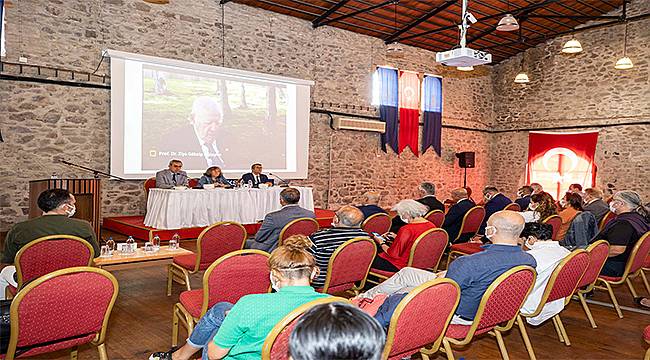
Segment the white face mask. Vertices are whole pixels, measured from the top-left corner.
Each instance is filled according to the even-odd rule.
[[[616,209],[612,203],[610,203],[609,208],[612,213],[616,213]]]
[[[271,272],[270,275],[270,280],[272,288],[277,292],[278,290],[279,292],[279,288],[276,281],[275,280]]]
[[[567,203],[566,200],[562,199],[560,200],[560,204],[562,207],[566,207]]]
[[[529,207],[530,210],[534,211],[538,208],[539,204],[530,204]]]
[[[492,226],[486,226],[485,231],[485,237],[488,237],[486,238],[491,239],[496,233],[496,227]]]
[[[65,211],[68,217],[73,217],[76,211],[76,206],[71,204],[68,204],[68,210]]]

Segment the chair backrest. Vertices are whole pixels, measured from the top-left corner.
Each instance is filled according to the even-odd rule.
[[[231,252],[243,249],[247,237],[247,233],[244,227],[240,224],[236,222],[230,222],[226,221],[217,223],[209,226],[201,232],[197,240],[197,253],[195,267],[195,271],[199,270],[201,264],[210,264],[221,257]]]
[[[226,301],[234,304],[243,296],[251,294],[267,293],[271,290],[268,264],[269,254],[260,250],[238,250],[225,255],[214,262],[205,272],[203,278],[203,299],[201,317],[205,314],[209,308],[218,302]]]
[[[357,237],[347,241],[339,246],[334,252],[329,260],[327,274],[322,292],[331,294],[353,289],[359,289],[363,288],[371,265],[376,255],[377,249],[374,242],[368,238]]]
[[[430,229],[421,234],[414,242],[411,248],[409,259],[407,266],[422,269],[427,269],[436,270],[449,240],[447,232],[444,229],[436,228],[434,229]]]
[[[317,299],[302,305],[292,311],[279,322],[278,322],[267,336],[263,344],[262,355],[262,360],[288,360],[289,352],[289,338],[301,315],[313,307],[317,305],[335,302],[349,303],[348,300],[340,297],[324,297],[326,298]]]
[[[514,211],[516,212],[520,212],[521,210],[521,208],[519,204],[512,202],[514,203],[511,203],[504,208],[504,210]]]
[[[629,274],[633,274],[640,270],[644,266],[646,258],[650,253],[650,232],[647,232],[638,240],[629,256],[625,269],[624,275],[621,277],[625,278]]]
[[[548,224],[552,226],[552,237],[551,235],[552,240],[558,240],[557,238],[559,231],[560,228],[562,224],[562,220],[560,216],[558,215],[551,215],[542,221],[542,223]]]
[[[440,278],[422,284],[410,292],[400,302],[392,315],[388,329],[386,343],[383,354],[382,359],[399,359],[410,356],[429,344],[433,344],[433,349],[438,349],[460,299],[460,288],[452,279]]]
[[[39,238],[30,242],[19,250],[16,255],[14,262],[16,267],[17,279],[17,283],[19,288],[24,284],[44,275],[61,269],[82,266],[91,266],[94,256],[94,249],[86,240],[76,236],[68,235],[52,235]]]
[[[485,216],[485,208],[481,206],[475,206],[470,209],[464,216],[462,222],[460,230],[456,239],[453,240],[457,240],[464,234],[470,233],[474,234],[478,231],[483,220]]]
[[[156,187],[156,179],[155,177],[151,177],[147,179],[146,179],[143,184],[145,192],[145,197],[147,197],[150,189]]]
[[[195,178],[189,178],[188,181],[188,187],[191,188],[195,188],[197,187],[199,183],[199,179]]]
[[[370,233],[375,232],[381,234],[383,234],[389,231],[391,226],[391,220],[388,214],[382,213],[377,213],[370,216],[364,220],[361,227],[365,232]]]
[[[588,246],[586,250],[589,255],[589,265],[578,285],[578,288],[582,288],[588,285],[590,291],[592,286],[594,285],[603,266],[608,257],[609,251],[609,243],[604,240],[598,240]]]
[[[436,209],[429,212],[425,215],[425,218],[432,223],[437,227],[441,227],[444,222],[445,217],[445,213],[442,210]]]
[[[599,224],[599,230],[601,230],[601,232],[608,223],[616,218],[616,214],[610,211],[609,210],[601,220]]]
[[[500,330],[507,330],[511,328],[515,321],[519,312],[535,283],[536,277],[536,272],[532,267],[523,265],[517,266],[505,272],[492,282],[483,295],[473,322],[468,331],[465,340],[469,341],[477,330],[481,333],[486,332],[498,326]],[[504,323],[505,325],[499,326]]]
[[[311,218],[298,218],[286,224],[280,233],[278,245],[282,245],[282,242],[287,238],[293,235],[299,235],[297,234],[308,236],[315,232],[319,230],[319,224],[315,219]]]
[[[103,344],[109,317],[119,291],[118,283],[114,276],[102,269],[89,267],[74,267],[55,271],[39,278],[26,285],[13,299],[10,309],[10,321],[11,325],[9,346],[5,359],[15,359],[17,348],[30,347],[27,351],[21,352],[20,356],[32,356],[73,347],[93,341],[96,344]]]

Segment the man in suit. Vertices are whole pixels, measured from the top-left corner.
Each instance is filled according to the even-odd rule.
[[[254,239],[248,239],[246,242],[246,248],[253,249],[257,249],[270,252],[276,248],[278,243],[280,233],[284,226],[295,219],[308,217],[309,218],[315,218],[314,212],[300,207],[298,203],[300,199],[300,192],[294,188],[286,188],[280,192],[280,203],[282,207],[280,210],[267,214],[264,219],[261,226]]]
[[[363,214],[365,219],[375,214],[380,213],[388,213],[384,209],[378,206],[380,198],[380,194],[376,192],[366,192],[364,195],[365,200],[363,204],[356,206]]]
[[[477,235],[482,237],[485,232],[485,228],[488,220],[491,216],[497,212],[502,210],[512,202],[509,198],[499,192],[497,188],[492,186],[488,186],[483,189],[483,194],[485,201],[485,209],[486,213]]]
[[[440,210],[444,211],[445,209],[444,205],[437,199],[435,195],[436,189],[434,184],[429,182],[424,182],[420,184],[419,191],[422,198],[415,200],[425,205],[429,208],[429,211],[434,210]],[[399,216],[397,216],[392,219],[392,223],[390,231],[396,234],[399,230],[399,229],[406,224],[401,220]]]
[[[517,192],[518,197],[514,202],[518,204],[520,207],[521,211],[523,211],[527,210],[529,205],[530,205],[530,197],[532,193],[532,189],[531,186],[522,186]]]
[[[596,219],[596,223],[599,224],[606,214],[610,211],[609,206],[602,198],[603,197],[603,193],[600,189],[596,188],[587,188],[584,193],[583,199],[584,203],[583,210],[590,212],[594,215]]]
[[[264,174],[262,174],[262,164],[256,163],[251,166],[251,172],[247,173],[242,176],[241,181],[244,184],[251,182],[254,188],[258,188],[260,184],[266,184],[272,187],[273,183],[273,180],[271,180]]]
[[[455,203],[450,208],[445,217],[445,220],[442,227],[448,233],[450,242],[459,243],[466,242],[470,239],[469,235],[462,236],[456,241],[454,241],[458,235],[460,231],[464,215],[473,207],[475,206],[475,203],[468,198],[468,194],[466,188],[457,188],[451,191],[451,198]]]
[[[188,182],[189,180],[186,172],[182,170],[183,163],[179,160],[171,160],[169,163],[168,168],[157,172],[156,175],[156,187],[158,188],[169,189],[175,186],[188,186]]]

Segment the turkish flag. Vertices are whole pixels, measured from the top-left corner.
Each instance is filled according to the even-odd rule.
[[[401,153],[406,147],[410,147],[411,151],[418,157],[419,116],[420,117],[419,109],[420,91],[420,80],[417,73],[406,71],[400,71],[399,84],[399,130],[398,153]]]

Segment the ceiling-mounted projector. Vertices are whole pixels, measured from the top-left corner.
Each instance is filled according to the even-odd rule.
[[[459,26],[460,32],[460,42],[459,47],[448,51],[436,53],[436,61],[448,66],[460,67],[464,67],[482,65],[491,63],[493,57],[489,53],[478,50],[476,50],[466,47],[466,37],[469,26],[468,21],[475,24],[477,20],[472,14],[467,11],[467,0],[463,0],[461,16],[462,21]]]

